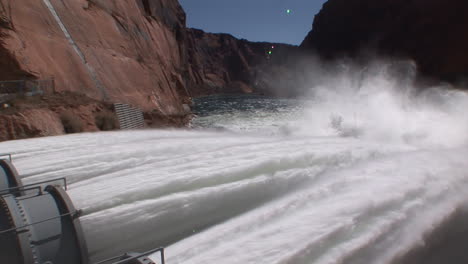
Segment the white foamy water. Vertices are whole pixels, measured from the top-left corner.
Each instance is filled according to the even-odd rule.
[[[15,164],[26,183],[58,177],[68,177],[69,193],[77,208],[83,209],[84,215],[81,219],[91,254],[94,260],[132,250],[143,250],[167,245],[167,263],[179,264],[234,263],[391,263],[411,249],[425,244],[428,235],[458,209],[463,207],[468,197],[467,124],[462,110],[468,106],[464,93],[455,92],[431,92],[415,99],[393,92],[389,84],[377,84],[370,82],[364,88],[379,85],[381,90],[364,89],[347,98],[337,95],[330,89],[320,95],[321,100],[312,102],[290,112],[257,110],[253,112],[252,124],[238,121],[246,118],[244,113],[232,111],[221,118],[223,131],[190,130],[152,130],[83,134],[15,141],[0,143],[0,152],[13,154]],[[265,127],[261,128],[262,119],[257,115],[268,116]],[[209,114],[201,123],[209,122]]]

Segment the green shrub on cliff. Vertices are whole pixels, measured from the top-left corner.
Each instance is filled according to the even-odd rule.
[[[115,114],[110,112],[99,112],[95,117],[95,121],[97,129],[98,128],[102,131],[106,131],[118,129],[118,122]]]
[[[76,133],[83,132],[84,130],[84,126],[82,120],[75,114],[71,112],[64,112],[60,114],[60,119],[64,128],[65,133]]]

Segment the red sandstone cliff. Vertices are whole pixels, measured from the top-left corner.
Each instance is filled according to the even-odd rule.
[[[119,0],[114,1],[100,0],[39,0],[35,1],[21,0],[0,0],[0,81],[24,79],[55,79],[55,90],[63,95],[54,95],[13,103],[12,109],[0,110],[0,140],[59,134],[66,132],[70,116],[80,124],[78,131],[98,131],[97,118],[108,111],[106,104],[110,102],[120,102],[129,103],[151,113],[148,118],[155,119],[150,122],[157,125],[167,124],[180,126],[187,121],[187,111],[182,105],[190,101],[187,89],[188,60],[186,55],[185,14],[177,0],[137,0],[133,1]],[[53,97],[54,105],[62,104],[59,108],[43,102]],[[79,102],[69,101],[81,97]],[[63,115],[69,116],[64,122]]]
[[[345,56],[353,57],[372,54],[413,59],[417,64],[421,72],[425,75],[454,81],[468,77],[468,53],[465,48],[468,44],[468,37],[466,30],[468,23],[468,2],[464,0],[378,0],[328,0],[315,18],[312,30],[302,43],[301,47],[314,50],[324,57],[329,58],[335,58]]]
[[[140,0],[132,1],[120,0],[112,1],[102,0],[39,0],[35,1],[21,0],[0,0],[0,80],[10,79],[33,78],[41,79],[55,77],[57,91],[74,91],[83,93],[97,99],[130,103],[147,110],[156,109],[165,115],[176,115],[184,112],[182,105],[187,97],[185,82],[182,76],[185,70],[184,42],[180,40],[185,27],[185,13],[176,0]],[[49,1],[71,37],[67,39],[54,14],[46,5]]]

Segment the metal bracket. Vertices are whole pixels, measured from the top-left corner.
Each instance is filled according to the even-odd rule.
[[[48,183],[59,181],[63,181],[63,185],[62,185],[65,190],[68,190],[66,178],[62,177],[60,178],[59,178],[38,182],[17,187],[13,187],[0,190],[0,195],[8,194],[9,193],[21,191],[25,191],[35,189],[38,187],[40,187],[39,185],[43,184]],[[42,188],[40,188],[40,192],[42,195]]]
[[[156,248],[146,252],[122,260],[122,258],[128,256],[127,254],[126,254],[100,261],[93,264],[102,264],[106,263],[120,259],[120,260],[116,262],[112,262],[112,264],[127,264],[131,262],[129,261],[135,260],[142,257],[147,257],[147,256],[156,252],[160,252],[161,264],[165,264],[164,247],[159,247],[161,248]]]
[[[61,218],[65,216],[68,216],[76,214],[78,212],[74,211],[76,212],[65,213],[67,214],[62,214],[58,216],[50,218],[40,221],[32,223],[18,227],[12,228],[6,230],[2,230],[0,231],[0,235],[20,229],[31,226],[39,224],[50,221],[56,219]]]
[[[0,159],[5,159],[1,157],[8,157],[8,159],[11,163],[12,159],[12,155],[10,154],[0,154]]]

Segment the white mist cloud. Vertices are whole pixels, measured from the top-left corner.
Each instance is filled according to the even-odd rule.
[[[304,134],[322,136],[333,135],[362,138],[388,142],[403,143],[419,146],[428,146],[451,147],[461,145],[468,142],[468,117],[465,113],[468,108],[468,94],[448,87],[435,87],[419,90],[413,86],[416,69],[412,62],[374,62],[365,67],[359,67],[348,64],[340,65],[310,89],[311,102],[298,126],[300,134]]]

